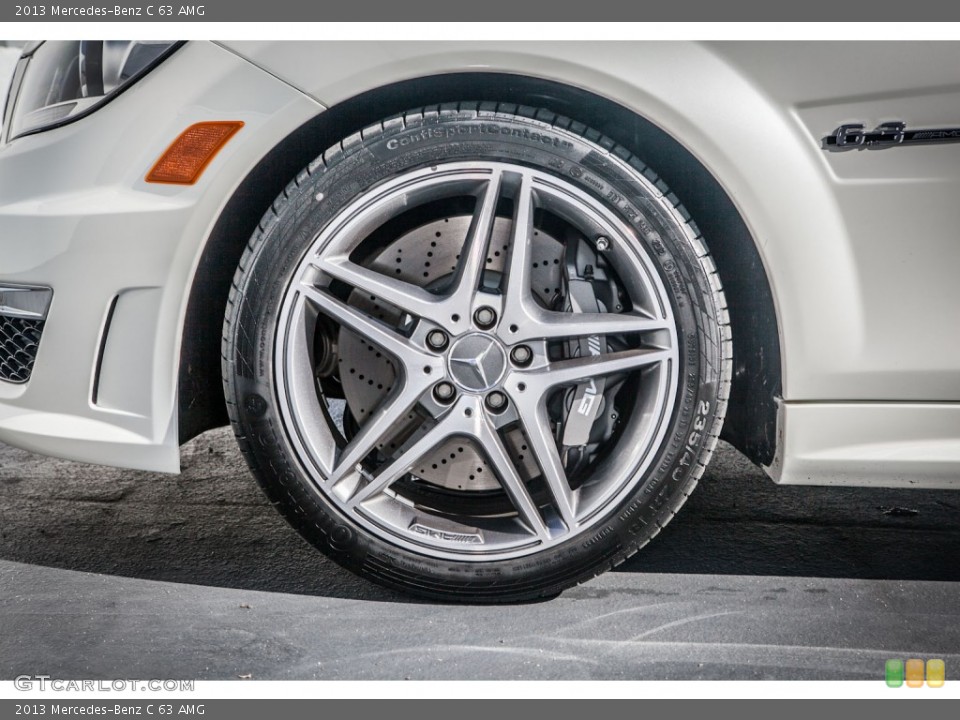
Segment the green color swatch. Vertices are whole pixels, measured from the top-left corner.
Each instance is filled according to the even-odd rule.
[[[899,659],[890,659],[886,661],[885,672],[886,683],[890,688],[903,686],[905,670],[903,661]]]

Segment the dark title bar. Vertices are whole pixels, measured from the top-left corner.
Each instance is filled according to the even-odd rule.
[[[409,0],[372,7],[365,3],[309,3],[302,0],[200,0],[194,3],[174,2],[164,4],[149,0],[73,0],[69,2],[4,3],[0,11],[0,22],[304,22],[364,22],[374,17],[379,22],[577,22],[723,22],[727,23],[820,21],[839,22],[898,22],[920,19],[926,22],[960,21],[960,3],[944,3],[940,0],[913,0],[907,5],[889,3],[888,7],[871,4],[829,2],[825,0],[808,0],[803,3],[772,3],[767,0],[682,0],[663,2],[626,3],[621,0],[593,0],[589,3],[521,2],[514,0],[485,0],[479,3],[439,3],[434,0]]]
[[[524,712],[548,711],[552,717],[571,718],[599,711],[630,715],[643,706],[645,712],[671,713],[688,708],[693,713],[705,713],[707,704],[716,709],[716,701],[704,699],[654,699],[645,697],[598,700],[574,699],[503,700],[485,698],[490,690],[479,685],[477,689],[465,688],[463,698],[456,700],[383,700],[377,699],[355,700],[336,699],[312,700],[289,699],[279,700],[242,699],[222,700],[158,697],[133,700],[108,698],[102,695],[87,699],[41,700],[28,698],[0,701],[0,709],[7,718],[34,716],[48,719],[63,716],[90,718],[117,718],[137,715],[154,720],[175,720],[186,716],[198,720],[260,720],[266,717],[276,720],[308,718],[329,718],[365,711],[386,715],[406,712],[426,713],[441,712],[454,715],[460,720],[487,720],[491,713],[519,716]],[[812,714],[838,707],[838,700],[783,701],[770,697],[759,700],[761,713],[778,715],[778,720],[804,720]],[[877,720],[890,720],[903,716],[902,706],[887,699],[859,699],[857,704]],[[943,710],[934,703],[914,703],[910,715],[918,720],[943,717]],[[725,701],[731,712],[744,713],[757,706],[757,699],[730,699]],[[793,694],[802,694],[802,689],[793,689]]]

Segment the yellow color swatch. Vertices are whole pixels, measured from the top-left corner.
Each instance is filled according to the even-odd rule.
[[[945,662],[941,659],[932,659],[927,661],[926,668],[926,678],[928,686],[934,688],[943,687],[945,680]]]

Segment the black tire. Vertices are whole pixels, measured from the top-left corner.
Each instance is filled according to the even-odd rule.
[[[230,295],[223,336],[223,376],[230,417],[245,458],[269,499],[306,540],[343,566],[375,582],[424,597],[454,601],[518,601],[553,595],[616,566],[653,538],[678,510],[695,486],[716,447],[729,393],[731,344],[726,306],[716,269],[692,219],[661,180],[626,149],[585,126],[543,110],[493,103],[462,103],[412,111],[356,133],[324,153],[300,173],[266,213],[243,255]],[[293,273],[314,237],[344,205],[376,184],[412,169],[450,161],[479,158],[505,160],[557,174],[604,202],[627,222],[656,264],[669,293],[680,342],[680,379],[667,432],[645,477],[634,486],[632,493],[583,532],[562,544],[518,559],[481,562],[435,558],[383,540],[344,515],[318,488],[290,440],[279,405],[272,356],[281,302]],[[480,130],[484,125],[497,128],[497,135]]]

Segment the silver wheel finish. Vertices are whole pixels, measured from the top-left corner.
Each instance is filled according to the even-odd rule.
[[[602,202],[561,179],[535,169],[498,162],[460,162],[414,170],[368,190],[342,210],[311,243],[285,292],[275,346],[276,388],[290,439],[317,489],[344,514],[381,539],[430,556],[464,560],[508,559],[560,544],[594,526],[641,483],[665,435],[678,389],[678,338],[669,296],[653,263],[631,229]],[[636,396],[628,416],[588,476],[573,484],[565,472],[547,405],[553,392],[597,377],[636,375]],[[629,312],[565,312],[551,308],[551,292],[559,289],[560,241],[534,224],[537,213],[553,215],[603,251],[629,301]],[[350,429],[318,389],[314,338],[320,314],[338,324],[339,369],[347,405],[358,426]],[[474,211],[446,214],[382,242],[375,253],[362,253],[371,236],[414,207],[451,205],[465,197],[476,197]],[[557,345],[591,335],[629,338],[630,348],[579,357],[557,357]],[[429,263],[423,277],[390,264],[404,250],[422,249],[413,264]],[[456,513],[426,493],[407,493],[411,483],[441,490],[458,505]],[[509,502],[500,506],[484,501],[498,493]],[[497,216],[497,207],[512,207],[512,217]],[[453,395],[435,392],[440,384],[456,389]],[[440,350],[438,330],[449,340]]]

